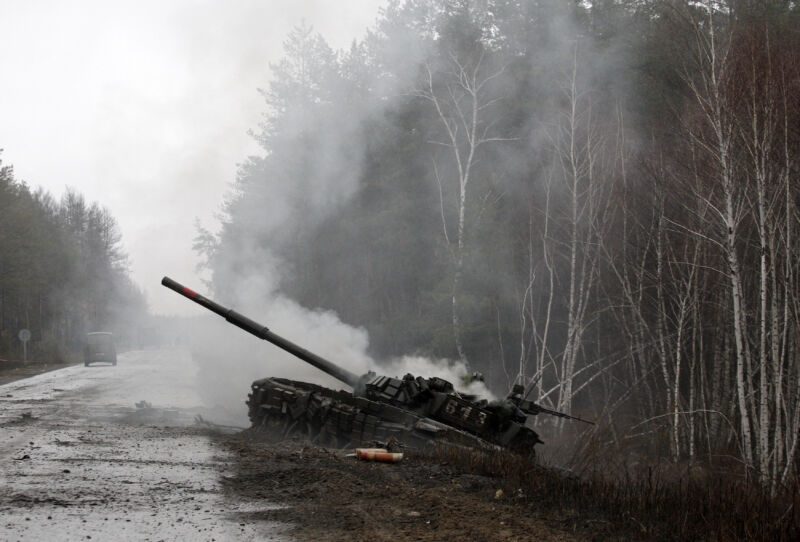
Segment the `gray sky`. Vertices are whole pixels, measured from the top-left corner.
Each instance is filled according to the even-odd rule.
[[[58,198],[68,185],[110,209],[119,222],[135,281],[145,289],[152,310],[158,313],[191,314],[191,304],[164,291],[159,282],[164,274],[201,290],[191,246],[196,216],[208,228],[216,231],[222,198],[235,178],[236,164],[259,149],[245,132],[256,127],[265,106],[256,89],[269,85],[269,63],[279,61],[287,32],[304,19],[336,49],[346,48],[372,24],[386,0],[159,0],[0,0],[0,146],[4,164],[14,165],[16,177],[34,187],[41,186]]]

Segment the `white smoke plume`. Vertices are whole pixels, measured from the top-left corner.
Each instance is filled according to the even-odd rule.
[[[391,35],[392,47],[399,45],[392,75],[375,79],[367,84],[374,91],[366,100],[355,103],[345,111],[335,111],[325,118],[300,115],[294,122],[290,116],[279,117],[281,135],[313,133],[317,144],[312,160],[306,155],[291,156],[292,146],[282,147],[281,159],[302,165],[298,170],[287,172],[271,164],[269,153],[264,157],[255,158],[243,166],[247,192],[253,198],[236,200],[238,227],[256,235],[235,235],[235,241],[216,254],[214,285],[225,289],[218,301],[263,324],[279,335],[357,374],[372,370],[379,374],[400,377],[408,373],[418,376],[440,376],[462,389],[461,378],[469,372],[463,364],[411,355],[391,360],[373,360],[368,353],[369,339],[366,330],[343,323],[334,312],[302,306],[279,292],[280,279],[287,272],[278,255],[266,245],[295,244],[296,225],[317,224],[349,200],[356,191],[363,171],[362,161],[368,142],[361,128],[363,122],[384,118],[387,101],[381,98],[406,93],[411,75],[428,55],[427,44],[414,28],[386,28],[382,31]],[[274,346],[257,340],[218,318],[215,322],[205,321],[190,332],[193,355],[200,365],[200,382],[208,403],[242,414],[245,396],[252,380],[271,376],[302,380],[337,388],[346,387],[313,367]],[[461,391],[489,398],[493,396],[482,382],[476,382]]]
[[[437,376],[451,382],[457,390],[491,400],[495,398],[482,381],[462,384],[462,377],[468,373],[465,364],[442,359],[437,360],[411,355],[379,363],[367,354],[369,339],[365,329],[344,324],[333,311],[308,309],[276,292],[270,275],[250,276],[237,285],[242,303],[232,308],[266,326],[279,335],[358,375],[371,370],[379,374],[401,378],[407,373],[425,377]],[[211,315],[191,321],[184,333],[199,368],[197,376],[201,395],[206,406],[216,408],[221,418],[230,419],[241,425],[247,423],[244,402],[251,383],[259,378],[280,377],[315,383],[337,389],[349,389],[346,385],[279,348],[257,338],[226,322],[220,317]]]

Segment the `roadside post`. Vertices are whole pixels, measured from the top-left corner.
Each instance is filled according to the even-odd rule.
[[[18,337],[23,344],[23,352],[24,354],[23,361],[27,363],[27,343],[31,337],[31,332],[26,328],[19,331]]]

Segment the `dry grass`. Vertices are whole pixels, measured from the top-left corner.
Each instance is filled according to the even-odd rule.
[[[585,467],[578,473],[543,465],[533,458],[504,453],[490,453],[443,447],[435,452],[436,461],[444,461],[466,472],[499,478],[509,491],[517,492],[521,489],[528,504],[542,511],[559,512],[571,510],[588,521],[599,519],[612,525],[612,531],[623,537],[657,540],[756,540],[782,541],[800,540],[800,480],[795,479],[789,487],[781,488],[773,497],[755,482],[745,480],[732,472],[716,471],[694,465],[691,469],[677,469],[667,462],[655,461],[649,465],[623,466],[621,461],[611,462],[600,453],[583,448],[582,457],[572,459]]]

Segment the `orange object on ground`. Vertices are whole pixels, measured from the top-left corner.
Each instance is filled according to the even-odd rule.
[[[403,453],[388,453],[386,449],[376,448],[356,448],[356,455],[358,459],[369,461],[385,462],[390,463],[399,462],[403,457]]]

